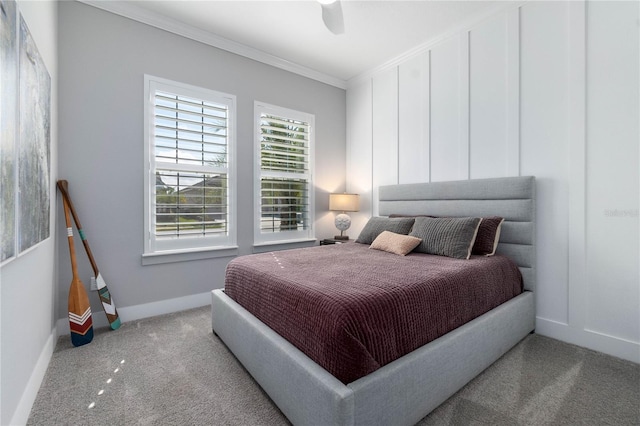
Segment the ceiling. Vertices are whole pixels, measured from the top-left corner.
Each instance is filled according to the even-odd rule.
[[[289,64],[313,70],[335,80],[344,82],[373,69],[413,49],[491,13],[505,5],[505,1],[465,1],[341,0],[337,6],[341,8],[344,24],[344,33],[336,35],[329,31],[322,21],[322,6],[315,0],[275,0],[196,1],[188,0],[162,1],[146,0],[142,1],[85,1],[90,4],[109,10],[108,4],[126,4],[127,9],[136,8],[136,15],[145,14],[157,18],[162,17],[163,22],[183,25],[214,36],[218,39],[231,41],[254,52],[263,53]]]

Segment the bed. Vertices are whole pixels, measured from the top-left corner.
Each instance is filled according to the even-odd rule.
[[[372,424],[414,424],[490,365],[534,329],[535,321],[534,289],[535,285],[535,181],[533,177],[505,178],[384,186],[379,188],[379,212],[383,217],[390,214],[483,217],[495,215],[505,218],[496,254],[508,255],[517,265],[523,278],[524,292],[469,322],[354,381],[343,383],[229,297],[220,289],[212,291],[212,328],[292,423],[341,425]]]

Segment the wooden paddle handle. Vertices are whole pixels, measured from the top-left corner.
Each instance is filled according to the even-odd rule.
[[[91,251],[88,241],[85,236],[80,222],[68,192],[68,184],[67,180],[58,180],[57,185],[61,193],[63,198],[66,202],[70,209],[72,215],[77,227],[90,262],[94,272],[95,276],[97,279],[99,272],[98,268]]]
[[[74,280],[78,278],[77,263],[73,235],[73,229],[71,223],[71,219],[69,213],[69,207],[65,198],[63,196],[63,202],[65,218],[70,254],[72,269],[73,278]]]

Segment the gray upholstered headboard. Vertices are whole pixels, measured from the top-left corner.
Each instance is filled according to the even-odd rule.
[[[497,253],[507,255],[518,264],[522,273],[525,289],[533,291],[535,287],[536,267],[535,238],[535,177],[507,177],[501,178],[380,186],[379,191],[379,214],[384,216],[396,214],[472,217],[500,216],[505,218],[502,228]]]

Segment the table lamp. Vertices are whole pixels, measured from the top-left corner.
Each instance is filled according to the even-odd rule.
[[[359,210],[359,194],[337,193],[335,194],[330,194],[329,207],[330,211],[341,211],[342,213],[338,214],[335,219],[335,225],[338,230],[340,230],[340,235],[333,238],[337,240],[348,240],[349,236],[342,234],[351,226],[351,219],[345,212],[354,212]]]

